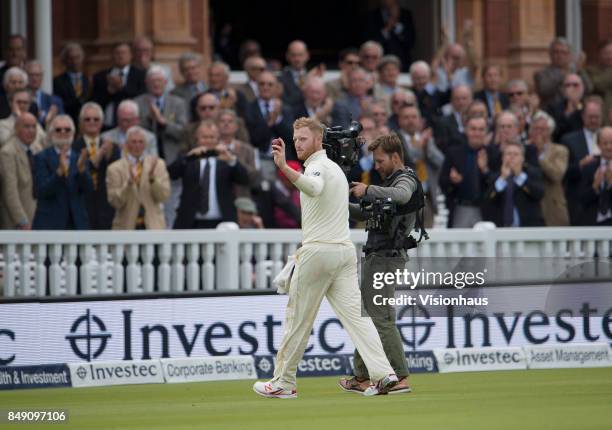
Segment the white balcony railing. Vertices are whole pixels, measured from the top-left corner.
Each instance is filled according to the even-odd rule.
[[[41,231],[36,232],[0,231],[0,243],[2,254],[0,258],[0,297],[91,296],[118,294],[172,293],[210,291],[270,290],[270,280],[282,269],[287,255],[295,251],[301,239],[300,230],[236,230],[230,231],[208,230],[161,231],[65,231],[61,232]],[[485,223],[473,229],[435,229],[430,232],[430,240],[422,243],[417,250],[410,250],[410,256],[431,257],[555,257],[572,261],[596,256],[609,257],[612,240],[612,228],[546,228],[496,229]],[[366,232],[354,230],[351,235],[359,253],[366,238]]]

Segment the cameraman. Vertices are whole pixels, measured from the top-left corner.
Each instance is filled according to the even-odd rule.
[[[374,295],[381,295],[385,297],[394,297],[394,285],[385,285],[381,290],[376,290],[371,286],[374,272],[393,273],[398,269],[404,270],[407,260],[407,255],[401,240],[414,229],[416,218],[415,212],[401,214],[394,214],[386,231],[370,228],[364,250],[365,258],[362,269],[362,298],[365,309],[373,321],[381,339],[385,353],[399,379],[399,383],[388,393],[406,393],[411,391],[407,381],[408,371],[402,340],[396,324],[396,315],[394,307],[390,305],[375,305]],[[397,206],[399,213],[411,199],[418,187],[417,179],[413,172],[404,166],[404,156],[401,141],[397,135],[392,134],[379,137],[367,147],[373,154],[376,171],[381,175],[383,182],[381,186],[368,185],[352,181],[351,193],[357,198],[369,203],[374,201],[390,199]],[[340,380],[341,387],[347,391],[361,392],[369,386],[369,376],[359,352],[355,350],[354,361],[354,378]],[[349,207],[351,218],[361,221],[368,219],[368,214],[359,204],[351,203]]]

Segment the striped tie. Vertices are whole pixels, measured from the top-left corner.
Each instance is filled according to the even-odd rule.
[[[142,229],[146,228],[145,223],[145,211],[144,206],[140,205],[136,221],[136,229]],[[140,180],[142,175],[143,169],[143,162],[140,158],[137,163],[136,182],[140,187]]]
[[[79,76],[77,76],[74,82],[74,88],[75,94],[77,98],[81,98],[81,97],[83,93],[82,82]]]
[[[70,160],[70,151],[68,151],[67,158],[67,164],[65,164],[62,166],[63,174],[64,177],[68,177]]]
[[[425,183],[423,182],[427,181],[428,175],[427,171],[426,164],[423,158],[421,158],[415,162],[416,173],[418,178],[420,182]],[[414,148],[416,145],[416,137],[414,134],[411,139],[411,143]]]
[[[494,95],[494,112],[496,115],[500,113],[502,111],[502,107],[500,102],[499,99],[498,95]]]
[[[137,169],[136,180],[139,185],[142,174],[143,168],[143,164],[142,160],[139,159],[137,163]]]
[[[370,185],[371,183],[371,176],[370,171],[363,171],[361,174],[361,181],[363,184]]]
[[[96,145],[96,139],[89,139],[87,140],[88,148],[88,152],[90,161],[94,162],[93,161],[96,155],[97,150]],[[98,181],[97,173],[97,169],[93,168],[92,167],[91,173],[92,181],[95,189],[97,190]]]

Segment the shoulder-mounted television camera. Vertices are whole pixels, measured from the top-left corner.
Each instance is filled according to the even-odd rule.
[[[323,136],[323,146],[329,159],[333,161],[341,167],[343,171],[347,176],[353,166],[357,164],[359,160],[361,143],[359,135],[363,128],[359,122],[352,121],[348,129],[344,129],[340,126],[325,128]]]

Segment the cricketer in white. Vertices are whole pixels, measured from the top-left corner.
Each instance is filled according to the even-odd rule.
[[[296,263],[290,286],[284,326],[284,335],[277,354],[274,376],[269,382],[256,382],[253,387],[255,392],[266,397],[287,398],[297,398],[296,381],[297,366],[305,351],[314,321],[322,300],[326,297],[363,358],[373,384],[363,393],[369,396],[385,393],[399,381],[386,357],[379,336],[371,319],[361,315],[361,297],[358,285],[356,250],[350,239],[348,203],[349,193],[348,183],[340,167],[328,158],[322,147],[323,127],[316,119],[300,118],[294,122],[294,142],[298,158],[305,161],[305,173],[301,174],[287,166],[285,158],[285,143],[280,139],[275,139],[272,143],[275,164],[300,191],[302,218],[302,247],[296,252]]]

